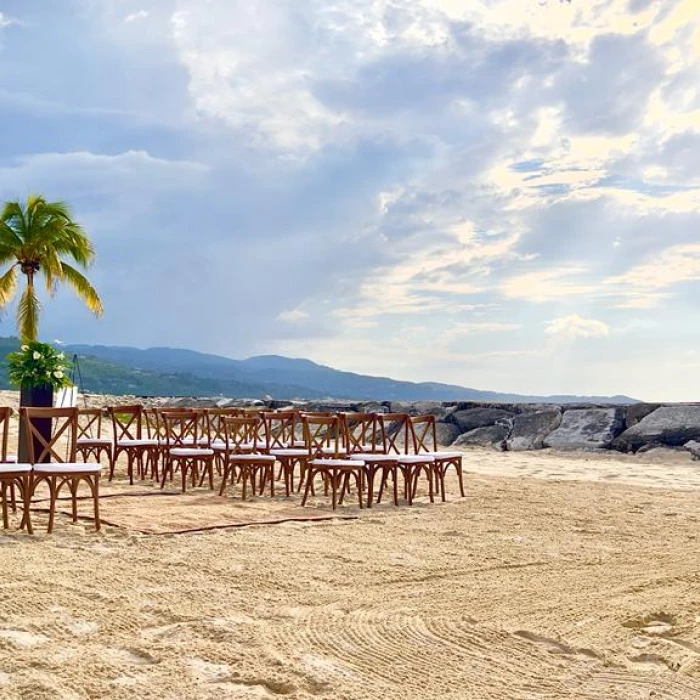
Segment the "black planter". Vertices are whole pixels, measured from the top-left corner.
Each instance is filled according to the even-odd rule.
[[[48,385],[40,386],[22,386],[20,390],[20,407],[53,407],[53,387]],[[18,460],[21,464],[30,462],[30,454],[27,431],[24,421],[20,419],[19,431]],[[51,440],[52,426],[51,418],[43,418],[34,420],[34,426],[47,442]],[[35,460],[40,454],[43,447],[38,438],[33,437]],[[46,455],[41,461],[50,463],[50,455]]]

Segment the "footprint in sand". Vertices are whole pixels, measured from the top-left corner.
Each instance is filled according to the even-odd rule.
[[[648,615],[642,618],[635,618],[622,623],[623,627],[640,631],[649,636],[664,637],[671,635],[674,629],[675,619],[670,615],[662,612]]]

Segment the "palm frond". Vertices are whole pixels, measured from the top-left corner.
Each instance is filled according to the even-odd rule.
[[[38,336],[38,320],[41,309],[41,305],[36,295],[34,286],[28,284],[21,296],[17,308],[17,325],[21,340],[26,343],[36,341]]]
[[[6,306],[11,300],[15,293],[17,285],[17,275],[16,264],[13,264],[0,278],[0,306]]]
[[[103,312],[103,307],[102,302],[97,292],[85,276],[69,264],[62,262],[61,266],[62,270],[61,278],[70,285],[93,313],[97,316],[101,316]]]

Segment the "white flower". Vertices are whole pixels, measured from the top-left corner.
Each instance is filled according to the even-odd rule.
[[[65,357],[65,353],[62,352],[57,355],[57,357],[60,359],[64,359]]]
[[[22,345],[21,348],[22,351],[27,351],[29,348],[29,346],[27,345]]]
[[[42,358],[42,354],[37,351],[34,351],[33,354],[33,359],[38,360]]]
[[[62,371],[58,370],[53,372],[55,378],[56,377],[58,379],[62,379],[64,375]]]

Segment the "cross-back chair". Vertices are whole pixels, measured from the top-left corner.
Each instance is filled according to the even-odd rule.
[[[326,416],[314,414],[302,414],[304,437],[310,457],[306,470],[304,494],[300,505],[305,506],[310,493],[314,492],[314,480],[319,475],[323,477],[325,493],[331,488],[333,510],[343,502],[344,494],[349,490],[350,482],[354,480],[357,491],[359,505],[363,508],[363,496],[366,479],[365,462],[360,459],[348,459],[347,437],[342,418],[338,415]]]
[[[242,484],[242,499],[246,500],[248,483],[254,496],[259,489],[260,496],[264,493],[265,487],[269,483],[271,496],[275,496],[274,481],[275,483],[274,467],[276,459],[274,455],[263,453],[256,448],[256,439],[260,433],[260,419],[253,415],[242,415],[223,418],[225,442],[225,448],[222,458],[222,480],[219,493],[222,496],[230,479],[232,485],[238,482]]]
[[[456,471],[461,496],[465,497],[462,466],[462,453],[454,451],[438,451],[436,420],[434,415],[428,415],[414,416],[410,418],[413,437],[415,453],[430,455],[434,459],[435,475],[440,485],[442,501],[445,501],[445,476],[448,468],[453,467]]]
[[[163,441],[164,461],[161,480],[161,488],[164,488],[167,478],[173,479],[175,469],[180,468],[182,484],[182,491],[186,492],[188,472],[191,476],[192,485],[202,484],[205,476],[208,476],[210,489],[214,488],[213,477],[214,450],[199,443],[199,439],[203,431],[206,431],[207,445],[209,438],[208,430],[202,427],[208,422],[200,410],[177,409],[158,411],[158,419],[164,435]],[[201,480],[199,477],[201,467]]]
[[[2,508],[3,528],[7,529],[9,525],[9,507],[15,513],[17,509],[16,488],[19,492],[23,508],[23,515],[20,528],[26,527],[29,533],[33,532],[31,524],[29,505],[30,505],[31,469],[31,464],[17,464],[16,455],[8,455],[8,445],[10,421],[13,412],[10,407],[0,407],[0,499]]]
[[[134,466],[138,471],[139,475],[142,480],[146,478],[147,469],[150,465],[151,476],[157,476],[157,472],[160,446],[157,436],[152,436],[151,413],[144,413],[144,407],[140,404],[130,404],[132,405],[113,406],[108,409],[112,421],[114,444],[113,463],[110,470],[109,481],[113,480],[114,466],[122,453],[126,455],[127,461],[127,473],[131,486],[134,482]]]
[[[47,530],[50,534],[53,530],[57,502],[61,489],[67,484],[71,495],[72,520],[77,523],[77,495],[79,486],[82,481],[89,487],[93,501],[95,529],[100,530],[99,505],[99,482],[101,471],[101,465],[97,463],[80,463],[76,462],[78,422],[78,408],[48,408],[24,407],[20,409],[21,417],[25,424],[28,454],[33,466],[31,474],[31,497],[35,496],[38,485],[45,483],[49,491],[49,517]],[[50,421],[49,437],[45,437],[41,421]]]
[[[300,473],[298,489],[301,487],[309,456],[309,452],[302,435],[302,439],[298,440],[298,434],[302,424],[300,412],[293,410],[286,411],[264,412],[262,415],[268,447],[268,453],[274,456],[280,463],[280,475],[284,477],[286,495],[289,497],[294,488],[295,469],[299,465]]]
[[[102,452],[106,455],[110,473],[114,470],[112,465],[113,457],[113,439],[102,437],[102,431],[103,409],[97,408],[79,408],[78,412],[77,435],[76,445],[77,455],[85,461],[101,462]]]

